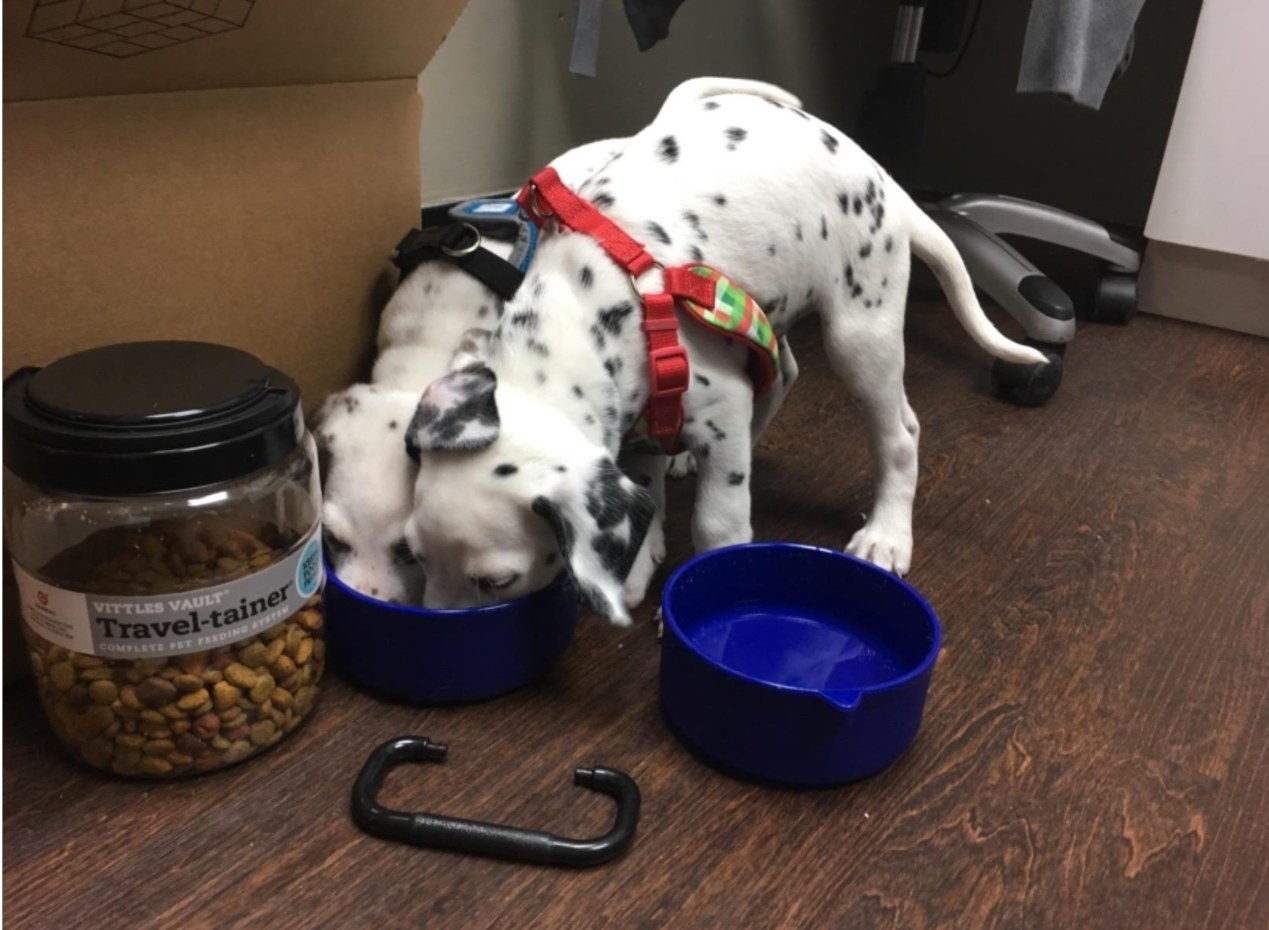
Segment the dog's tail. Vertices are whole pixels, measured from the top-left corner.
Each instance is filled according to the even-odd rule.
[[[658,118],[687,103],[697,103],[710,97],[731,94],[742,94],[756,96],[777,104],[800,109],[802,105],[799,98],[775,85],[756,80],[721,77],[698,77],[683,81],[668,94],[658,114]]]
[[[909,197],[903,194],[909,215],[910,243],[913,254],[929,266],[937,278],[957,318],[974,342],[990,354],[1005,361],[1024,364],[1043,363],[1047,360],[1039,350],[1013,341],[1000,332],[985,314],[977,298],[970,275],[956,246],[939,225]]]

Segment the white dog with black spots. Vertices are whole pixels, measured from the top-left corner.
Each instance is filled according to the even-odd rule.
[[[820,315],[828,358],[866,415],[876,471],[875,500],[865,526],[848,542],[847,550],[899,574],[910,568],[919,427],[904,390],[903,324],[911,253],[931,265],[962,324],[977,344],[995,357],[1026,364],[1045,361],[1038,351],[1006,339],[982,313],[963,262],[949,238],[867,154],[839,131],[774,95],[725,94],[664,111],[575,191],[645,245],[661,267],[704,261],[751,293],[781,336],[806,314]],[[426,606],[456,607],[520,595],[550,582],[562,555],[589,607],[617,624],[630,623],[628,608],[642,601],[651,572],[631,572],[656,506],[652,495],[614,467],[624,435],[648,402],[649,369],[639,293],[660,290],[659,271],[635,281],[590,237],[548,226],[528,277],[500,320],[483,358],[471,359],[426,389],[408,437],[421,463],[405,539],[427,568]],[[756,410],[743,348],[693,322],[682,322],[678,333],[691,361],[691,386],[684,396],[684,438],[699,467],[691,536],[697,552],[750,540],[751,449],[754,436],[774,409]]]

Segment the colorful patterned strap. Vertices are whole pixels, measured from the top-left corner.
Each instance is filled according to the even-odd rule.
[[[671,269],[666,272],[667,289],[677,297],[678,303],[692,319],[716,333],[743,342],[749,350],[749,374],[754,383],[755,397],[761,397],[773,387],[780,375],[780,362],[778,341],[766,316],[751,296],[716,269],[703,265],[683,266],[683,271],[705,279],[713,286],[712,302],[699,287],[680,287],[684,280],[676,274],[680,269]],[[623,451],[639,451],[672,455],[684,450],[680,435],[656,437],[652,431],[645,411],[629,430],[623,440]],[[688,291],[694,292],[695,298],[686,295]]]

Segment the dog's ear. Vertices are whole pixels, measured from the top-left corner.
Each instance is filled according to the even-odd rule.
[[[486,366],[489,356],[489,346],[493,335],[488,330],[477,328],[472,328],[465,331],[452,359],[451,358],[450,372],[474,371]]]
[[[472,370],[451,372],[431,384],[423,393],[405,436],[406,451],[417,463],[421,452],[444,450],[478,450],[488,447],[497,439],[499,432],[499,417],[495,399],[497,380],[493,371],[486,367],[479,367]]]
[[[650,494],[624,476],[611,459],[605,455],[578,474],[574,469],[565,473],[554,494],[535,498],[531,508],[552,527],[570,574],[580,595],[588,607],[617,625],[626,626],[632,622],[623,600],[623,586],[643,542],[655,513],[655,504]]]

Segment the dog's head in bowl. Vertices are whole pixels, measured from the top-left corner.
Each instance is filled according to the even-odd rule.
[[[546,586],[565,567],[587,606],[622,626],[630,622],[621,590],[656,512],[652,495],[622,474],[606,450],[588,440],[559,412],[526,393],[500,384],[491,369],[479,365],[449,373],[426,389],[407,432],[407,447],[419,463],[413,510],[404,535],[427,575],[424,607],[448,609],[470,607],[518,597]]]

